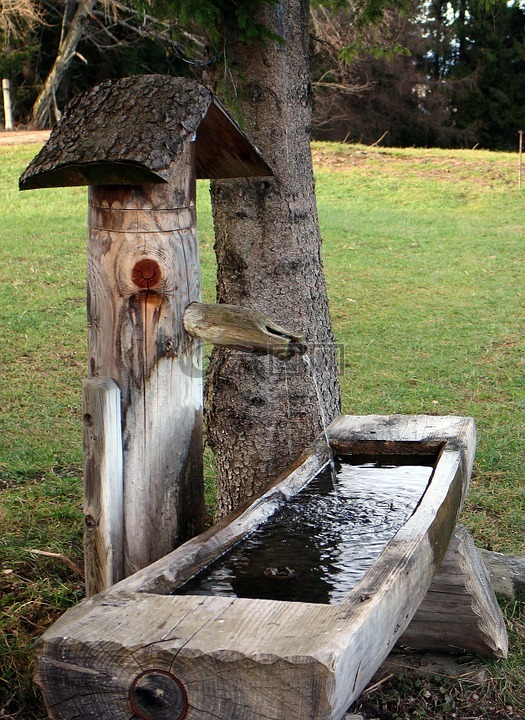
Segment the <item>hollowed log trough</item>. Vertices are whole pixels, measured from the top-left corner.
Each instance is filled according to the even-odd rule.
[[[155,563],[70,610],[41,637],[36,652],[36,678],[43,692],[51,718],[74,718],[202,720],[339,720],[396,644],[409,644],[404,635],[446,556],[460,579],[461,602],[455,604],[455,587],[443,588],[440,601],[463,627],[462,637],[450,638],[450,646],[470,647],[498,657],[506,654],[506,636],[490,587],[469,551],[457,550],[463,539],[456,537],[451,552],[447,552],[468,486],[474,456],[475,426],[470,418],[423,416],[341,416],[328,427],[331,448],[338,453],[406,454],[436,458],[430,482],[413,514],[387,545],[359,583],[337,605],[211,596],[171,595],[174,590],[264,522],[314,477],[328,461],[329,453],[324,438],[314,443],[275,484],[251,504]],[[425,638],[425,619],[412,628],[412,637]]]

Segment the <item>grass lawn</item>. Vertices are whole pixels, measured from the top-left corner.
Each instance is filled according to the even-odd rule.
[[[478,448],[473,482],[463,520],[480,546],[525,555],[525,294],[524,289],[525,191],[517,188],[517,155],[476,151],[404,150],[318,143],[313,145],[324,260],[336,337],[342,349],[341,383],[344,413],[428,413],[473,415],[478,423]],[[37,555],[30,550],[56,552],[82,564],[81,469],[81,379],[86,375],[85,250],[87,200],[85,188],[17,192],[17,178],[38,149],[34,146],[0,147],[0,357],[0,566],[0,716],[27,720],[47,717],[31,681],[30,644],[65,608],[83,596],[82,580],[62,561]],[[497,711],[485,696],[476,708],[482,718],[517,717],[525,704],[523,604],[515,603],[505,607],[512,641],[512,656],[505,662],[489,665]],[[416,715],[412,706],[399,709],[397,717],[451,717],[451,706],[458,718],[476,715],[463,692],[453,694],[446,687],[431,708],[423,686],[406,691],[427,714]],[[205,301],[213,301],[215,276],[212,229],[207,186],[199,184],[199,224]]]

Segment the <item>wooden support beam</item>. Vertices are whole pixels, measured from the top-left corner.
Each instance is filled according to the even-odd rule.
[[[121,421],[121,397],[119,389],[111,378],[102,377],[83,380],[83,430],[84,452],[84,551],[86,594],[88,598],[124,578],[124,565],[123,548],[124,526],[123,501],[124,497]]]
[[[399,645],[421,650],[444,652],[458,652],[467,651],[490,657],[505,658],[508,652],[508,640],[503,617],[490,582],[490,578],[472,538],[463,526],[457,525],[442,564],[414,618],[399,641]]]

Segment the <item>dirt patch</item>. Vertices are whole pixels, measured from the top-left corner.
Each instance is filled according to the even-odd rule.
[[[35,143],[42,144],[49,138],[50,130],[36,131],[24,131],[0,131],[0,145],[10,145]]]
[[[494,153],[489,151],[453,150],[441,149],[385,148],[370,146],[313,142],[312,154],[315,170],[351,173],[365,171],[369,169],[371,173],[392,176],[402,176],[409,172],[412,176],[424,179],[446,181],[453,183],[463,182],[481,184],[488,188],[517,184],[518,158],[517,153]]]

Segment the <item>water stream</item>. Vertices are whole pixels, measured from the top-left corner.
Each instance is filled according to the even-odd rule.
[[[333,488],[335,494],[337,499],[337,474],[333,452],[330,443],[328,432],[328,426],[322,398],[314,366],[307,352],[302,357],[305,365],[309,371],[312,379],[312,383],[316,394],[319,409],[322,428],[328,449],[329,455],[329,463]]]
[[[433,467],[426,459],[409,457],[357,458],[353,456],[346,462],[335,462],[337,477],[337,493],[328,467],[317,475],[308,485],[262,526],[253,532],[231,550],[175,591],[175,594],[231,596],[332,604],[337,602],[356,585],[393,536],[415,510],[428,484]]]

